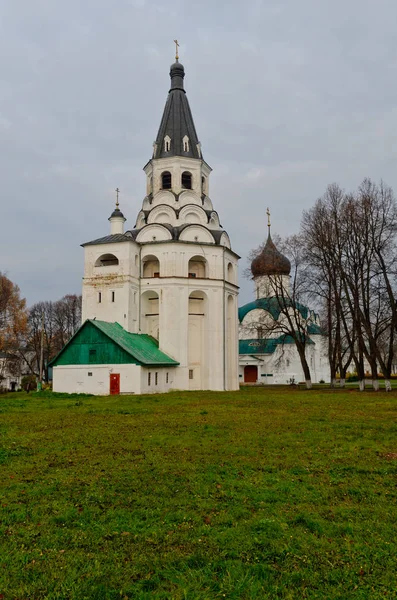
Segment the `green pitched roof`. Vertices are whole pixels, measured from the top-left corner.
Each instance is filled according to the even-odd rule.
[[[170,365],[177,366],[179,363],[161,351],[158,346],[158,341],[154,338],[146,334],[135,334],[127,332],[123,327],[116,322],[112,323],[94,320],[89,320],[93,324],[138,361],[145,365]]]
[[[253,339],[239,340],[239,354],[247,355],[258,354],[271,354],[275,352],[278,345],[291,345],[295,343],[293,338],[290,335],[284,334],[277,338],[259,339]],[[306,343],[310,345],[315,343],[309,338],[307,338]]]
[[[144,366],[177,366],[180,364],[160,350],[156,339],[146,334],[134,334],[126,331],[121,325],[116,322],[112,323],[97,320],[86,320],[73,337],[69,341],[60,352],[49,364],[49,366],[56,366],[58,360],[64,352],[66,348],[73,344],[74,340],[87,325],[93,326],[129,355],[136,362]]]
[[[322,330],[320,326],[314,323],[310,323],[307,330],[308,334],[313,335],[325,335],[324,331]]]
[[[292,307],[293,305],[290,299],[285,299],[284,304],[282,300],[274,296],[272,297],[258,299],[239,308],[238,313],[239,321],[242,322],[245,316],[251,311],[257,309],[261,309],[265,310],[271,314],[274,320],[278,320],[281,312],[284,307]],[[305,320],[308,318],[309,313],[309,309],[305,306],[297,302],[296,307]]]

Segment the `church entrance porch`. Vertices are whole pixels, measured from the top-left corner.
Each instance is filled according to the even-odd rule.
[[[258,378],[258,367],[255,365],[249,365],[244,367],[244,382],[247,383],[256,383]]]

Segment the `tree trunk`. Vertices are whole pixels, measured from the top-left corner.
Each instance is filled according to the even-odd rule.
[[[375,391],[379,391],[379,386],[378,373],[376,360],[371,360],[369,361],[371,366],[372,386],[374,390]],[[372,359],[372,354],[371,357]]]
[[[336,377],[332,377],[330,382],[330,386],[331,388],[335,388],[337,383]]]
[[[307,379],[305,380],[306,386],[307,389],[311,389],[312,387],[312,383],[311,379]]]
[[[342,378],[341,376],[340,381],[340,388],[345,388],[345,381],[346,381],[344,377]]]
[[[385,391],[387,392],[391,392],[391,381],[389,379],[385,379]]]
[[[365,389],[365,379],[360,379],[359,382],[359,389],[360,391],[364,391]]]

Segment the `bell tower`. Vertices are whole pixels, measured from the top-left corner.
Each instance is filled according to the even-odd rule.
[[[185,71],[177,53],[170,70],[170,86],[151,157],[144,168],[146,179],[146,192],[133,229],[124,231],[125,219],[119,208],[117,191],[116,208],[109,217],[111,234],[85,244],[85,270],[83,284],[83,318],[117,322],[130,333],[149,334],[158,340],[160,350],[178,362],[172,384],[176,389],[238,390],[237,272],[239,256],[232,250],[229,236],[223,228],[209,195],[209,179],[211,168],[204,159],[184,86]]]
[[[132,234],[141,247],[141,331],[158,335],[160,349],[178,360],[176,387],[183,389],[238,389],[237,274],[239,257],[232,251],[229,237],[222,227],[209,195],[209,177],[212,169],[205,161],[184,86],[185,70],[177,55],[170,69],[170,87],[150,160],[144,168],[147,179],[146,194]]]

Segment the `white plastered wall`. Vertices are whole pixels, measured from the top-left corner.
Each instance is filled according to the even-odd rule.
[[[86,393],[98,395],[109,395],[110,391],[110,374],[120,374],[120,394],[141,394],[141,373],[142,367],[132,364],[110,364],[108,365],[77,365],[57,366],[53,368],[53,390],[68,393]]]
[[[140,250],[139,245],[132,241],[128,242],[91,245],[85,247],[85,262],[83,284],[82,321],[94,318],[109,322],[117,322],[129,332],[138,332],[139,310],[139,288]],[[95,266],[99,257],[106,254],[112,254],[118,258],[120,264],[107,266]]]
[[[155,256],[160,262],[160,278],[147,277],[141,279],[141,296],[150,291],[158,295],[159,301],[159,348],[180,363],[175,373],[175,389],[238,389],[237,364],[237,326],[232,321],[232,313],[237,318],[237,258],[235,254],[222,247],[214,245],[173,243],[154,243],[145,245],[142,249],[142,261],[148,256]],[[205,313],[202,326],[195,325],[199,335],[203,337],[202,365],[195,372],[199,378],[197,382],[189,379],[189,370],[196,367],[189,363],[189,321],[192,325],[194,320],[189,319],[189,296],[196,292],[205,294]],[[206,278],[188,278],[189,260],[198,256],[206,260]],[[147,331],[147,326],[142,315],[140,325],[141,331]],[[231,342],[232,354],[227,358],[227,345]],[[228,296],[234,300],[228,311]],[[228,322],[233,330],[227,335]],[[234,281],[229,282],[225,281],[228,276]],[[226,372],[229,364],[229,374]]]

